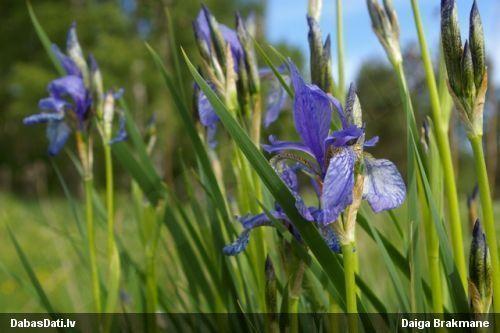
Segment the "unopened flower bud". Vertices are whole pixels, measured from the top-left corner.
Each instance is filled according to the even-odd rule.
[[[485,313],[489,311],[492,299],[492,282],[491,261],[485,235],[479,220],[477,220],[474,226],[473,235],[470,252],[469,267],[469,293],[471,301],[471,306],[474,313]]]
[[[331,64],[331,44],[329,36],[323,45],[321,32],[318,21],[314,17],[308,16],[307,18],[309,29],[308,37],[310,52],[310,63],[311,81],[319,87],[326,92],[331,92],[333,83]]]
[[[400,29],[396,14],[391,1],[389,0],[383,0],[383,7],[379,4],[378,0],[367,0],[367,4],[372,24],[372,28],[376,34],[378,38],[385,50],[390,60],[394,65],[402,61],[402,59],[399,41],[399,37]]]
[[[248,77],[248,86],[251,94],[256,94],[260,89],[260,85],[259,70],[252,37],[240,15],[238,13],[236,16],[236,21],[237,35],[240,43],[243,49],[244,55],[244,65],[246,69]]]
[[[462,91],[464,102],[467,106],[467,108],[472,108],[476,94],[476,90],[474,82],[474,71],[472,57],[469,46],[468,42],[466,40],[464,47],[461,63],[462,71],[462,81],[463,87]]]
[[[103,116],[103,127],[105,138],[110,141],[112,134],[112,125],[114,116],[115,108],[115,99],[112,92],[107,92],[104,99]]]
[[[90,66],[90,81],[91,89],[96,97],[97,101],[96,100],[97,106],[98,117],[102,117],[102,114],[99,114],[99,112],[102,112],[102,105],[104,96],[102,75],[96,60],[93,55],[89,55],[88,59]]]
[[[354,84],[351,84],[346,98],[345,111],[346,117],[347,122],[355,125],[362,128],[362,111],[360,102],[358,97],[356,93],[356,89]]]
[[[469,39],[462,48],[459,24],[456,4],[454,0],[441,0],[441,37],[444,56],[448,77],[450,93],[453,98],[462,120],[467,130],[469,137],[482,135],[484,102],[487,88],[487,75],[485,65],[484,36],[481,21],[476,2],[474,2],[470,15]]]
[[[90,84],[89,79],[89,72],[87,63],[83,54],[83,52],[79,43],[76,31],[76,22],[73,22],[68,32],[67,37],[67,51],[68,55],[75,63],[80,70],[82,74],[84,81],[87,86]]]
[[[469,37],[470,48],[473,62],[474,66],[474,80],[476,88],[479,89],[481,86],[485,72],[485,53],[484,36],[482,24],[477,5],[476,1],[474,1],[470,14]]]
[[[219,24],[215,18],[210,12],[206,6],[203,6],[202,9],[208,24],[209,29],[211,38],[213,45],[218,61],[222,68],[226,68],[227,59],[226,46],[226,42],[219,28]]]

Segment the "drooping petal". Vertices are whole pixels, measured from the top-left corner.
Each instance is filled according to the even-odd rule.
[[[49,113],[42,113],[34,114],[24,118],[23,120],[23,124],[26,125],[31,125],[39,123],[44,123],[52,121],[59,121],[63,119],[64,117],[64,113],[60,112],[53,112]]]
[[[354,152],[351,148],[340,148],[330,160],[323,184],[323,191],[321,197],[321,205],[322,213],[319,218],[319,222],[325,225],[334,222],[345,208],[353,202],[352,193],[354,185],[354,168],[356,160],[356,156]]]
[[[275,136],[269,136],[270,145],[264,144],[261,145],[264,150],[269,153],[277,153],[282,152],[288,150],[294,150],[304,152],[314,157],[314,155],[310,148],[304,144],[300,142],[296,142],[282,141],[277,140]]]
[[[50,110],[62,113],[64,110],[68,105],[68,103],[64,100],[52,97],[48,97],[40,100],[38,104],[39,108],[43,110]]]
[[[249,242],[250,232],[250,230],[244,230],[240,235],[233,243],[226,245],[223,249],[223,253],[228,256],[233,256],[238,254],[245,250]]]
[[[236,255],[244,251],[248,244],[249,243],[250,233],[253,229],[264,226],[272,226],[273,224],[269,217],[264,213],[259,214],[255,215],[248,214],[237,219],[242,225],[244,229],[237,239],[233,243],[226,245],[223,249],[223,254],[230,256]],[[281,210],[270,211],[271,216],[278,220],[282,220],[287,227],[290,222],[284,222],[288,220],[286,216]]]
[[[295,126],[297,131],[305,145],[312,151],[320,166],[324,166],[324,161],[325,151],[324,142],[328,135],[331,123],[333,103],[332,102],[333,98],[314,85],[306,84],[293,63],[289,62],[292,83],[295,91],[294,101],[293,105]]]
[[[269,226],[273,225],[266,213],[262,213],[256,215],[248,214],[237,219],[242,225],[244,229],[248,230],[263,226]],[[287,218],[283,212],[279,211],[271,211],[270,213],[274,218],[279,220]]]
[[[49,141],[49,145],[48,150],[49,155],[54,156],[58,154],[63,147],[67,140],[71,131],[68,125],[63,121],[49,121],[46,134]]]
[[[377,212],[393,209],[401,205],[404,201],[406,194],[406,188],[403,180],[395,165],[391,161],[384,159],[376,159],[365,153],[364,160],[366,173],[364,183],[363,198],[367,200],[374,211]]]

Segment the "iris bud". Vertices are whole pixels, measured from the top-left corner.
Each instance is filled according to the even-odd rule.
[[[257,60],[255,53],[252,37],[240,15],[238,13],[236,16],[236,27],[238,38],[243,49],[244,55],[244,64],[246,68],[248,75],[248,86],[251,94],[257,93],[260,89],[260,82],[258,65]]]
[[[469,39],[470,47],[474,68],[474,80],[476,88],[479,89],[481,86],[485,72],[485,53],[484,36],[482,24],[477,5],[476,1],[474,1],[470,14]]]
[[[474,102],[475,94],[476,96],[476,91],[474,81],[474,71],[472,57],[469,46],[468,42],[466,40],[464,47],[461,63],[462,71],[462,76],[463,92],[464,100],[468,107],[470,108]]]
[[[487,76],[485,62],[485,51],[483,29],[476,2],[474,2],[470,14],[469,39],[462,48],[460,29],[458,23],[458,17],[457,8],[455,0],[441,0],[441,37],[444,56],[448,77],[450,94],[453,98],[466,129],[469,137],[473,137],[482,135],[484,102],[487,88]]]
[[[90,67],[90,81],[91,89],[96,97],[98,108],[97,106],[98,117],[102,117],[102,108],[101,106],[103,102],[104,95],[103,90],[103,86],[102,75],[96,60],[92,55],[88,56]]]
[[[331,64],[331,44],[329,35],[323,45],[322,37],[318,21],[314,17],[308,16],[307,20],[309,28],[308,38],[310,51],[310,65],[311,79],[312,83],[317,85],[321,89],[326,92],[332,92],[333,82]]]
[[[378,38],[385,50],[391,62],[394,64],[400,63],[402,59],[399,41],[400,28],[395,11],[391,0],[383,0],[383,8],[378,2],[378,0],[367,0],[367,4],[372,24],[372,28],[376,34]]]
[[[358,97],[356,93],[356,89],[354,84],[351,84],[346,98],[345,113],[347,122],[355,125],[362,128],[362,111],[360,102]]]
[[[492,282],[491,261],[485,235],[482,228],[480,221],[476,220],[473,231],[473,237],[470,250],[469,269],[469,293],[471,300],[471,307],[474,313],[487,313],[490,307],[492,299]]]
[[[215,18],[210,12],[206,6],[203,6],[202,8],[207,20],[210,32],[211,38],[217,59],[220,64],[222,68],[226,68],[227,59],[226,46],[226,42],[219,28],[219,24]]]
[[[84,56],[83,57],[83,52],[79,43],[76,31],[76,24],[77,23],[73,22],[68,32],[67,39],[67,51],[68,55],[75,63],[80,70],[82,74],[86,86],[89,86],[90,82],[89,81],[89,72],[87,63]]]

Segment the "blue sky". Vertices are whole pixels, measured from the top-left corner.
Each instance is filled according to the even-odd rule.
[[[346,73],[348,81],[354,80],[361,63],[365,60],[374,57],[386,58],[384,52],[372,30],[365,0],[343,0]],[[296,46],[303,50],[304,54],[308,54],[306,14],[308,0],[268,0],[266,23],[267,36],[271,43],[283,41]],[[478,0],[479,9],[482,17],[486,38],[487,53],[494,62],[494,80],[500,84],[500,2],[496,0]],[[420,8],[428,43],[432,51],[436,51],[438,43],[439,25],[439,0],[420,0]],[[410,0],[393,0],[401,26],[401,41],[403,46],[417,40]],[[335,20],[335,13],[334,0],[323,0],[323,8],[321,20],[322,31],[325,37],[327,33],[334,34]],[[468,15],[473,0],[457,0],[463,39],[468,33]],[[336,62],[336,50],[333,48],[333,61]]]

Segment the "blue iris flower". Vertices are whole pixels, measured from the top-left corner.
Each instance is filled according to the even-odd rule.
[[[47,137],[49,141],[48,153],[52,156],[57,155],[64,146],[72,130],[81,131],[86,130],[93,102],[92,93],[90,89],[92,78],[97,72],[100,80],[99,68],[95,59],[90,54],[88,64],[85,59],[77,37],[76,23],[73,23],[68,32],[66,46],[67,54],[63,53],[56,44],[52,45],[52,51],[65,71],[65,75],[50,82],[47,87],[49,96],[40,100],[38,105],[42,112],[31,115],[23,119],[24,125],[31,125],[41,123],[47,123]],[[111,140],[109,144],[125,140],[127,136],[125,130],[125,120],[122,112],[117,136]],[[122,96],[123,88],[112,94],[115,100]]]
[[[297,142],[281,141],[271,136],[269,145],[263,145],[264,150],[275,155],[271,160],[271,164],[295,197],[297,209],[305,219],[314,223],[332,250],[339,250],[338,239],[329,225],[337,220],[342,212],[353,202],[356,166],[361,165],[364,174],[363,195],[375,212],[393,209],[401,205],[406,197],[406,189],[402,177],[393,163],[385,159],[375,159],[363,149],[377,144],[378,137],[365,141],[365,132],[354,106],[355,92],[353,86],[349,91],[348,101],[345,112],[340,102],[314,85],[308,84],[303,80],[294,64],[289,62],[291,80],[295,93],[293,104],[294,123],[301,141]],[[233,243],[224,248],[224,253],[231,255],[241,252],[246,246],[251,229],[269,224],[267,215],[246,216],[240,219],[244,229],[242,235]],[[311,181],[318,197],[319,207],[307,207],[299,193],[296,172],[300,171],[311,177]],[[331,132],[330,127],[334,113],[338,114],[342,127],[337,131]],[[275,210],[271,214],[287,224],[292,224],[280,210]],[[294,161],[293,169],[288,165],[286,161]],[[297,156],[293,151],[303,153]]]
[[[92,102],[91,94],[85,83],[82,70],[77,64],[73,58],[61,52],[57,46],[53,45],[52,50],[67,74],[50,82],[47,88],[49,96],[39,101],[39,108],[43,111],[24,118],[23,123],[29,125],[40,123],[47,123],[47,137],[49,141],[48,153],[52,156],[58,154],[66,142],[71,132],[71,125],[75,123],[78,130],[84,129],[84,123],[88,116]],[[67,41],[67,45],[68,53],[80,50],[76,34],[76,26],[74,23],[68,32]]]

